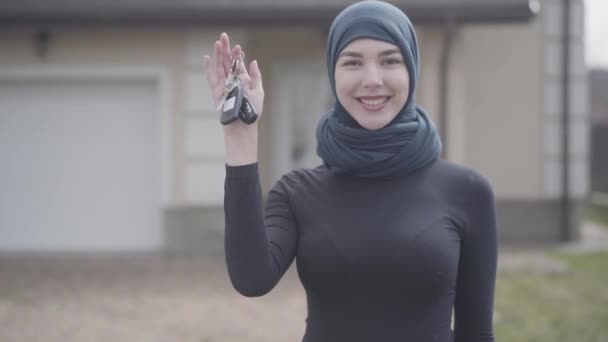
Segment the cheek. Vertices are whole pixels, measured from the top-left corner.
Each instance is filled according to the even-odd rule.
[[[397,73],[392,75],[395,76],[391,78],[391,84],[395,94],[396,98],[401,105],[404,105],[407,101],[409,93],[409,78],[407,73],[397,74]]]
[[[356,77],[355,73],[337,69],[334,75],[334,79],[336,80],[336,93],[342,93],[344,94],[350,92],[356,82]]]
[[[336,71],[335,75],[335,79],[336,93],[340,102],[340,103],[344,104],[344,101],[349,101],[349,96],[348,96],[352,89],[354,80],[346,73],[342,72]]]

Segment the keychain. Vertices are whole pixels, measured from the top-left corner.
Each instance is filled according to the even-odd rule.
[[[257,119],[257,113],[254,107],[248,98],[244,93],[240,79],[237,75],[237,71],[240,63],[243,63],[244,54],[241,54],[241,57],[233,60],[230,73],[227,78],[224,89],[224,94],[220,100],[216,109],[217,111],[221,111],[220,121],[222,125],[227,125],[239,119],[247,124],[253,124]]]

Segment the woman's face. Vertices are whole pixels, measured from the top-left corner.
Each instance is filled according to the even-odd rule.
[[[409,75],[402,54],[397,46],[386,42],[370,39],[360,39],[352,42],[343,49],[336,61],[335,74],[336,91],[339,102],[354,119],[363,127],[369,130],[376,130],[384,127],[391,122],[407,102],[409,91]]]

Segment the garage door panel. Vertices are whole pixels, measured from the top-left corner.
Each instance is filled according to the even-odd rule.
[[[16,82],[0,81],[0,159],[4,164],[0,172],[0,186],[7,191],[0,192],[0,249],[5,250],[55,249],[62,250],[113,250],[158,248],[160,244],[160,139],[158,96],[153,82],[98,81],[30,81]]]

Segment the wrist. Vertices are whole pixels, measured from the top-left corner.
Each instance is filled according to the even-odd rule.
[[[236,123],[224,127],[224,135],[226,151],[226,164],[230,166],[238,166],[256,163],[258,160],[258,130],[257,123],[247,125],[241,122],[234,122]]]

